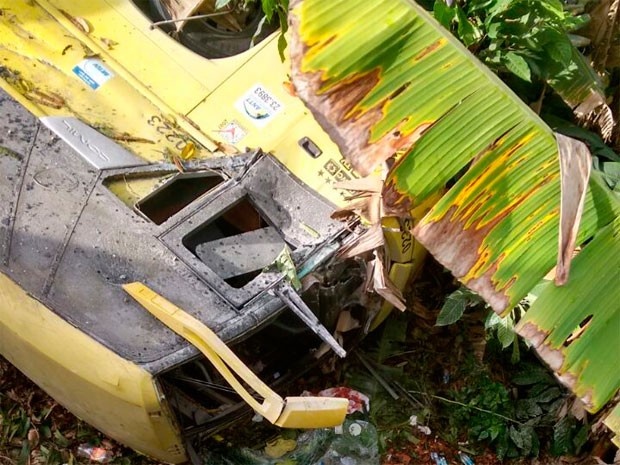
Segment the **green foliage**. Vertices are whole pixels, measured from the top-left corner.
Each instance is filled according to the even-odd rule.
[[[404,344],[407,338],[407,324],[404,318],[396,316],[391,318],[383,325],[383,329],[381,331],[381,336],[376,346],[376,350],[372,349],[370,352],[378,363],[382,363],[389,358],[401,352]]]
[[[538,365],[530,364],[522,364],[521,369],[513,378],[513,387],[494,380],[485,372],[472,374],[465,386],[458,390],[452,390],[451,395],[455,400],[450,403],[450,411],[449,422],[451,431],[455,434],[460,431],[468,431],[469,440],[475,443],[483,442],[490,445],[494,448],[500,459],[521,457],[538,455],[542,445],[548,443],[549,450],[556,455],[577,455],[587,440],[588,427],[578,421],[575,417],[564,412],[558,422],[558,412],[569,400],[566,395],[546,369]]]
[[[542,116],[545,121],[555,132],[584,141],[588,146],[594,158],[603,161],[611,161],[620,162],[620,156],[605,143],[598,134],[571,123],[556,116],[557,109],[554,107],[552,114],[543,113]]]
[[[581,57],[571,42],[570,32],[576,30],[587,23],[587,16],[575,16],[564,11],[562,4],[559,0],[466,0],[449,6],[442,0],[436,0],[434,7],[434,17],[445,27],[451,31],[486,64],[497,72],[511,73],[524,81],[530,81],[535,76],[544,80],[557,79],[558,75],[564,74],[570,69],[578,67]]]
[[[488,308],[483,299],[474,292],[464,287],[461,287],[447,296],[446,300],[436,320],[436,326],[445,326],[455,323],[461,319],[467,308],[479,308],[483,307],[488,309],[488,315],[485,322],[485,329],[490,336],[495,335],[503,350],[513,345],[512,362],[517,363],[520,359],[518,339],[514,329],[516,324],[523,314],[529,303],[525,300],[516,307],[505,317],[501,317]]]
[[[286,43],[285,34],[288,29],[288,24],[287,19],[289,4],[289,0],[217,0],[215,5],[216,9],[231,8],[239,5],[244,6],[259,1],[263,12],[265,16],[262,20],[254,36],[255,39],[261,32],[265,22],[270,23],[277,18],[280,28],[280,35],[278,39],[278,48],[282,61],[284,61],[284,52],[286,48]]]
[[[286,48],[286,43],[285,34],[288,29],[288,23],[287,18],[289,6],[289,0],[261,0],[261,5],[267,21],[271,22],[273,18],[277,17],[280,25],[280,35],[278,39],[278,49],[280,54],[280,58],[284,61],[284,52]]]
[[[446,297],[446,300],[436,320],[436,326],[444,326],[452,324],[460,320],[467,308],[477,306],[484,302],[476,293],[464,287],[461,287]]]
[[[581,424],[572,416],[566,416],[559,421],[554,428],[553,441],[550,448],[550,452],[556,456],[575,455],[579,454],[582,448],[587,442],[589,429],[587,425]]]
[[[473,307],[482,304],[483,302],[482,298],[472,291],[464,287],[461,287],[447,296],[444,304],[436,320],[436,326],[444,326],[452,324],[460,320],[468,307]]]
[[[511,362],[515,364],[519,362],[520,358],[519,339],[515,329],[516,324],[524,314],[529,303],[525,298],[521,303],[514,308],[509,314],[504,317],[500,317],[495,313],[490,311],[485,322],[485,328],[489,334],[495,335],[500,344],[502,349],[506,349],[512,346]]]

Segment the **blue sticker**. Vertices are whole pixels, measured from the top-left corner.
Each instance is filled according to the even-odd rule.
[[[73,72],[90,87],[94,90],[96,90],[114,76],[114,73],[105,67],[101,60],[93,58],[87,58],[73,68]]]

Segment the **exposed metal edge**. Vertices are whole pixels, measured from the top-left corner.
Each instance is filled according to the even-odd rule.
[[[146,161],[134,155],[110,139],[76,118],[61,116],[46,116],[40,118],[41,122],[56,134],[79,154],[85,161],[98,170],[121,168],[126,168],[148,164]]]

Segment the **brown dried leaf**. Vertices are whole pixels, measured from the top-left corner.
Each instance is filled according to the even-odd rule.
[[[73,16],[63,10],[60,10],[65,17],[70,20],[72,24],[76,27],[82,32],[86,34],[91,34],[92,28],[88,21],[81,17]]]
[[[350,215],[341,213],[345,212],[354,212],[358,215],[366,219],[371,224],[379,223],[384,215],[382,195],[383,184],[384,180],[377,176],[372,175],[368,177],[335,183],[334,187],[358,193],[349,199],[355,199],[352,203],[337,211],[336,215],[346,217]]]
[[[372,278],[369,283],[369,290],[375,292],[382,297],[388,302],[401,311],[406,311],[406,306],[402,292],[391,282],[388,275],[388,271],[383,262],[383,255],[379,250],[375,250],[374,254],[374,258],[369,264],[372,271]]]
[[[57,94],[50,91],[46,92],[41,91],[37,89],[35,89],[25,95],[29,100],[42,105],[50,107],[56,109],[61,109],[65,105],[65,101],[63,97]]]
[[[593,66],[596,70],[601,71],[608,65],[608,61],[614,57],[612,45],[614,35],[617,34],[620,27],[620,0],[602,0],[594,3],[594,7],[588,12],[590,20],[587,27],[580,34],[585,36],[591,39],[592,49],[592,62]],[[616,59],[619,58],[615,55]]]
[[[368,198],[367,196],[356,199],[345,206],[337,209],[333,211],[331,215],[330,215],[332,219],[343,220],[347,220],[351,219],[356,218],[363,215],[363,212],[367,210]]]
[[[293,97],[297,97],[297,94],[293,83],[289,81],[284,81],[282,84],[284,89],[287,93]]]
[[[582,420],[586,417],[587,412],[583,403],[580,399],[576,398],[575,398],[570,409],[571,414],[578,420]]]
[[[348,243],[343,246],[338,253],[342,258],[350,258],[383,246],[385,241],[382,228],[380,223],[375,223],[368,229]]]
[[[342,333],[350,331],[357,328],[361,328],[361,323],[357,319],[352,316],[350,311],[344,310],[339,313],[336,329],[337,332]]]
[[[118,46],[118,42],[114,41],[115,40],[108,39],[104,37],[101,37],[100,40],[107,48],[108,50],[112,50],[117,44]]]
[[[38,432],[36,428],[31,428],[28,432],[27,437],[28,441],[29,441],[32,448],[34,448],[38,445],[40,437]]]
[[[592,163],[590,151],[584,143],[568,137],[558,134],[557,139],[560,163],[561,181],[561,197],[559,243],[557,269],[554,283],[559,286],[564,284],[568,281],[568,277],[583,209]]]
[[[579,104],[574,110],[575,115],[583,121],[586,126],[597,128],[601,136],[605,141],[609,141],[616,123],[612,111],[605,101],[603,96],[593,91],[589,97]]]
[[[240,8],[236,9],[227,7],[220,9],[216,9],[216,0],[163,0],[162,2],[172,19],[177,20],[189,19],[193,16],[204,15],[214,15],[209,19],[218,24],[221,29],[239,32],[243,30],[242,24],[246,24],[250,9],[244,8]],[[181,30],[188,21],[180,21],[175,23],[177,31]]]
[[[381,193],[383,188],[384,181],[380,177],[376,176],[369,176],[367,177],[338,182],[334,184],[334,188],[356,191],[374,193]]]
[[[172,19],[180,19],[185,18],[191,16],[201,7],[203,3],[206,3],[205,0],[163,0],[162,3]],[[183,27],[179,24],[185,24],[180,22],[176,29],[180,29]]]

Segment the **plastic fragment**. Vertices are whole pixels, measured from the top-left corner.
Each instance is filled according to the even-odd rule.
[[[265,455],[272,458],[279,458],[292,451],[296,449],[297,445],[296,441],[292,439],[286,439],[279,437],[274,440],[267,443],[264,449]]]
[[[422,425],[417,425],[417,429],[424,434],[428,436],[429,435],[430,435],[432,431],[431,431],[430,427]]]
[[[334,387],[323,390],[318,393],[318,396],[323,397],[332,397],[345,398],[349,400],[349,406],[347,410],[347,414],[351,414],[355,412],[364,412],[370,410],[370,401],[367,396],[355,390],[345,387]]]
[[[430,456],[433,461],[434,461],[436,465],[448,465],[448,463],[444,455],[443,454],[439,454],[435,452],[431,452]]]
[[[86,443],[78,446],[76,453],[76,456],[86,458],[93,462],[102,463],[107,463],[111,461],[114,455],[111,451],[106,449],[102,447],[98,447],[91,444]]]
[[[376,428],[371,424],[367,422],[359,420],[346,420],[343,426],[343,431],[341,435],[336,435],[326,452],[317,463],[323,465],[379,465],[378,435]]]
[[[458,455],[460,460],[463,465],[475,465],[475,463],[473,459],[466,454],[460,451],[459,450]]]

